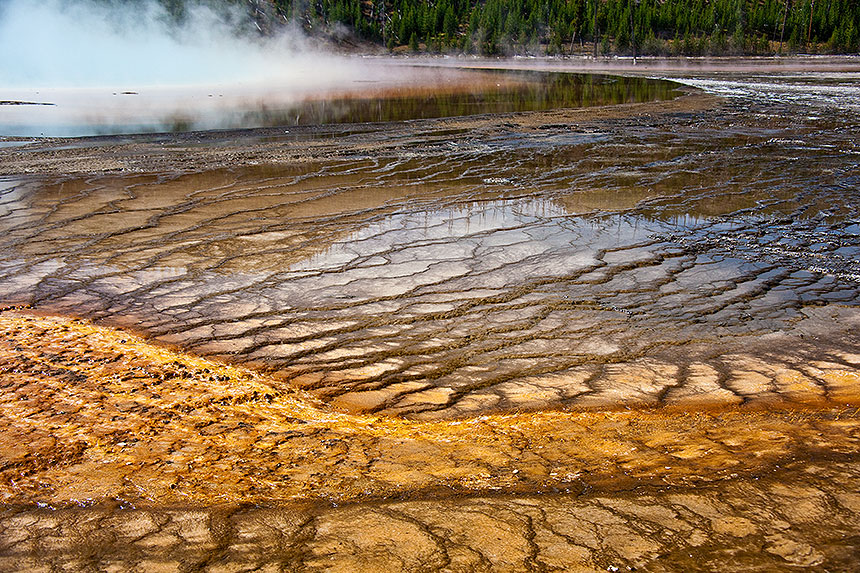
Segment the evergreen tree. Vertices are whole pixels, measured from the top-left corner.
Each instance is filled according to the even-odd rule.
[[[314,33],[327,30],[339,23],[351,28],[357,36],[395,48],[402,46],[411,47],[421,40],[439,50],[474,51],[485,54],[537,52],[562,53],[579,50],[607,53],[612,48],[619,53],[632,53],[634,39],[639,45],[636,50],[648,54],[684,54],[770,53],[786,47],[791,51],[805,50],[835,53],[856,53],[860,48],[860,0],[846,0],[384,0],[273,0],[281,14],[298,22]],[[159,0],[178,18],[182,17],[181,4],[174,0]]]

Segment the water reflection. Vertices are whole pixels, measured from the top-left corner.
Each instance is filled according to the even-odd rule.
[[[757,226],[741,219],[722,221],[691,215],[643,216],[627,201],[609,197],[601,212],[582,214],[574,195],[469,201],[450,193],[443,202],[410,204],[408,198],[389,195],[352,204],[343,197],[313,217],[305,196],[315,185],[287,194],[257,180],[251,187],[224,174],[207,180],[215,187],[192,194],[220,198],[179,211],[187,231],[162,214],[156,228],[138,227],[157,214],[150,209],[115,212],[131,227],[112,237],[97,236],[63,260],[48,250],[30,260],[8,255],[3,262],[5,300],[37,303],[42,309],[107,318],[112,323],[146,329],[161,341],[275,371],[283,381],[311,390],[339,408],[427,416],[452,416],[500,408],[545,407],[556,403],[604,407],[622,399],[627,403],[651,403],[716,345],[725,350],[749,346],[748,337],[792,328],[809,293],[828,293],[832,300],[856,301],[857,289],[828,280],[794,260],[770,261],[761,257],[761,246],[749,243],[749,258],[720,242],[734,236],[736,248]],[[87,219],[102,220],[102,206],[122,204],[110,187],[89,190],[64,186],[71,226],[56,225],[65,234],[81,222],[81,206],[92,200],[99,208]],[[305,255],[287,265],[269,254],[288,247],[297,237],[321,225],[326,231],[304,248]],[[198,250],[193,243],[206,235],[199,223],[209,217],[224,231],[244,207],[233,234]],[[266,198],[281,201],[290,196],[302,206],[290,223],[275,227]],[[163,236],[185,237],[168,256],[149,257]],[[176,198],[160,197],[168,214],[188,190],[175,182]],[[150,183],[143,179],[126,207],[145,201]],[[20,243],[21,247],[45,249],[48,230],[39,230],[41,240]],[[126,254],[101,249],[119,239],[126,241]],[[53,244],[76,244],[81,235],[52,238]],[[632,377],[641,381],[635,388],[619,389],[617,384]],[[237,256],[260,262],[236,267],[228,263]],[[188,264],[165,266],[183,251]],[[118,255],[133,264],[129,269],[113,264]]]
[[[473,118],[452,130],[448,122],[383,124],[353,129],[295,129],[301,136],[279,135],[270,150],[289,145],[303,146],[303,161],[284,166],[234,167],[198,173],[8,181],[0,193],[0,291],[6,304],[24,302],[50,312],[77,314],[144,331],[161,342],[276,372],[282,383],[308,389],[337,408],[425,417],[451,417],[489,410],[666,402],[698,394],[717,403],[796,397],[788,388],[772,391],[750,383],[742,372],[792,372],[817,355],[853,349],[852,326],[860,292],[855,214],[857,166],[854,114],[815,116],[795,101],[776,108],[739,98],[716,108],[691,111],[679,99],[665,104],[684,113],[612,115],[553,112],[544,116]],[[578,76],[485,74],[512,91],[541,76],[548,82],[525,98],[543,106],[554,90],[575,100],[598,84],[623,96],[622,83],[595,77],[580,85]],[[475,96],[463,83],[426,105],[439,111],[457,93],[468,108]],[[193,155],[198,148],[179,142],[169,150]],[[491,106],[504,99],[494,91],[483,99]],[[367,113],[388,113],[379,104]],[[217,149],[200,143],[201,154]]]
[[[678,96],[677,85],[671,81],[565,73],[471,71],[425,68],[411,69],[402,67],[381,75],[378,70],[368,83],[354,82],[349,88],[308,93],[298,92],[291,86],[278,86],[149,88],[119,93],[103,89],[41,90],[38,97],[51,98],[51,106],[0,106],[0,134],[19,136],[74,136],[148,132],[179,132],[195,130],[348,123],[385,122],[494,113],[504,113],[663,100]],[[35,93],[19,90],[5,94],[10,98],[36,97]],[[397,81],[389,76],[402,74],[404,79]]]
[[[616,77],[588,74],[529,72],[482,72],[490,77],[480,78],[470,90],[449,91],[437,89],[404,89],[394,94],[368,98],[358,97],[309,101],[288,109],[272,109],[267,106],[245,113],[238,124],[250,126],[305,125],[348,122],[352,123],[400,121],[494,113],[504,113],[545,110],[559,108],[584,107],[663,100],[678,96],[677,85],[672,82],[628,77]]]

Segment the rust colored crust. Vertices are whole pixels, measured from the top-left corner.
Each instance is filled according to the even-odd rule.
[[[143,339],[80,320],[7,312],[0,315],[0,496],[3,502],[65,504],[115,499],[152,504],[245,502],[274,503],[305,499],[360,500],[459,492],[506,492],[579,491],[587,486],[615,490],[641,484],[695,485],[768,471],[797,456],[855,459],[860,448],[859,372],[836,368],[822,374],[829,384],[840,389],[840,404],[818,402],[770,411],[735,408],[696,411],[654,410],[520,413],[452,421],[422,422],[330,412],[310,399],[250,370],[225,366],[147,344]]]

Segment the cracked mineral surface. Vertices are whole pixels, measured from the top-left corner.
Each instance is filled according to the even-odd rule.
[[[0,148],[0,409],[0,568],[12,570],[615,571],[855,569],[860,548],[860,457],[860,262],[857,73],[691,73],[664,72],[689,87],[668,101],[646,89],[621,105],[383,122],[182,134],[25,141]]]

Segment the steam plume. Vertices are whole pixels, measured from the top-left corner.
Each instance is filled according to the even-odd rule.
[[[177,19],[155,0],[123,2],[104,0],[50,0],[35,2],[28,0],[0,0],[0,87],[50,87],[99,86],[120,84],[163,85],[214,83],[261,80],[265,78],[290,76],[291,69],[303,64],[298,31],[288,31],[276,39],[253,38],[249,32],[256,29],[242,6],[188,1],[182,7],[182,19]]]
[[[405,73],[392,74],[382,66],[374,66],[357,59],[339,57],[308,48],[299,29],[286,27],[278,37],[263,37],[247,10],[248,4],[215,0],[65,0],[0,0],[0,103],[49,103],[53,105],[0,105],[0,136],[81,135],[258,126],[268,124],[262,112],[291,110],[296,103],[308,99],[324,99],[329,93],[363,89],[371,82],[406,81]],[[164,8],[167,3],[180,7],[180,17]]]

